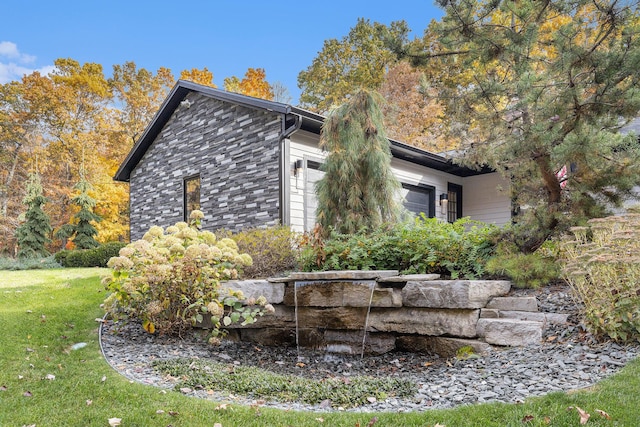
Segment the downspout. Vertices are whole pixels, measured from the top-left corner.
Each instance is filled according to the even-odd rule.
[[[302,120],[301,115],[292,113],[282,115],[280,142],[280,203],[280,225],[290,225],[290,178],[291,168],[289,164],[290,158],[290,146],[288,142],[288,137],[301,128]],[[293,117],[294,123],[287,128],[287,117]]]

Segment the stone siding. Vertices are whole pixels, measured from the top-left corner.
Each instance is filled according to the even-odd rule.
[[[209,98],[192,92],[187,98],[191,103],[190,107],[179,106],[131,174],[130,180],[131,240],[139,239],[151,225],[166,227],[184,219],[183,184],[185,178],[199,174],[201,182],[200,195],[201,209],[205,214],[203,228],[211,230],[221,229],[238,230],[242,228],[277,224],[280,220],[280,172],[279,162],[281,119],[279,114],[249,108]]]

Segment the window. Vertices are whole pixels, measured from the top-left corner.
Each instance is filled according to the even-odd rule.
[[[448,183],[448,196],[447,217],[447,221],[451,223],[462,217],[462,186],[456,184]]]
[[[185,178],[183,187],[184,193],[184,221],[188,223],[191,212],[195,210],[200,210],[200,175]]]
[[[402,194],[404,198],[404,207],[410,212],[418,216],[423,212],[427,217],[431,218],[435,216],[435,187],[424,185],[415,185],[402,183]]]
[[[317,197],[315,191],[315,184],[325,175],[320,169],[321,165],[320,161],[316,161],[308,159],[305,159],[305,181],[304,204],[304,227],[306,231],[310,231],[315,227],[316,221]]]

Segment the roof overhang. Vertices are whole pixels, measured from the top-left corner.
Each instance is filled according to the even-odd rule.
[[[196,92],[204,96],[247,107],[276,113],[284,115],[286,120],[291,113],[299,116],[301,120],[299,129],[320,135],[325,116],[300,108],[277,102],[260,99],[205,86],[184,80],[179,80],[170,92],[151,122],[125,159],[113,178],[118,181],[128,182],[132,172],[175,111],[181,104],[189,93]],[[390,139],[391,154],[396,158],[461,177],[465,177],[494,172],[489,168],[473,169],[455,164],[452,160],[400,142]]]

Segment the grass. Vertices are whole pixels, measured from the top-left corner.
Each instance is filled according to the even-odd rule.
[[[640,360],[635,360],[616,375],[587,390],[568,394],[554,393],[544,397],[528,399],[522,405],[488,404],[407,414],[310,413],[228,405],[184,396],[174,391],[162,393],[159,389],[130,382],[111,369],[102,358],[99,347],[96,318],[103,316],[99,305],[105,296],[99,280],[105,269],[57,269],[52,270],[0,272],[0,426],[108,426],[109,418],[122,418],[122,426],[212,426],[218,422],[222,427],[237,426],[423,426],[549,426],[580,426],[578,412],[567,408],[580,407],[592,414],[587,426],[637,426],[640,418]],[[609,421],[596,413],[596,408],[605,411],[612,417]],[[71,351],[72,344],[86,342],[86,347]],[[56,379],[46,379],[50,374]]]

